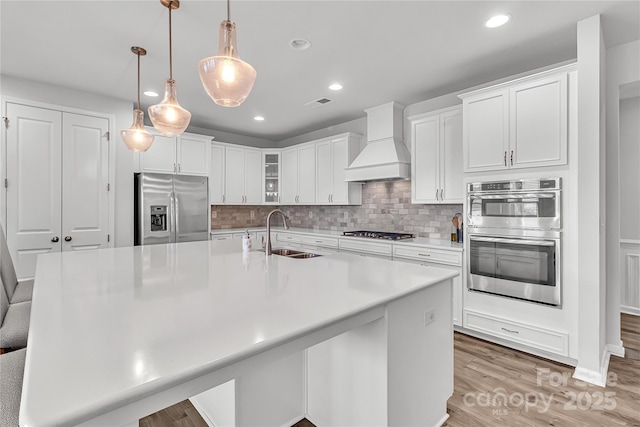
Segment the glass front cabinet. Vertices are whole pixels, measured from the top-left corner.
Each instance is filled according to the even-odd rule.
[[[280,204],[280,152],[264,152],[263,155],[264,170],[263,189],[263,204]]]

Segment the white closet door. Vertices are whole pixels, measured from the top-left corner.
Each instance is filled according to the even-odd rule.
[[[64,251],[73,250],[95,249],[107,246],[109,201],[108,194],[108,176],[109,142],[107,136],[109,123],[108,119],[67,113],[63,113],[62,179],[63,187],[62,198],[63,202],[62,227],[62,243]]]
[[[18,278],[29,278],[35,276],[35,271],[37,255],[53,251],[59,251],[63,240],[61,234],[61,183],[60,179],[61,167],[61,112],[12,103],[7,103],[8,126],[6,135],[7,149],[7,222],[5,231]]]

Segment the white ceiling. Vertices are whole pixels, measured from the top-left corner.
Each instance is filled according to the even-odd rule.
[[[182,0],[180,8],[173,12],[173,72],[181,105],[192,112],[192,125],[265,138],[276,141],[364,116],[363,109],[394,100],[406,105],[494,80],[576,57],[576,22],[601,13],[605,40],[608,47],[640,39],[640,1],[266,1],[231,0],[231,17],[237,24],[239,56],[256,68],[258,75],[254,89],[242,106],[230,109],[215,105],[203,90],[197,71],[198,60],[217,53],[219,23],[227,17],[225,1]],[[134,102],[136,98],[136,56],[129,51],[132,45],[146,47],[148,55],[142,58],[142,88],[161,92],[168,73],[168,11],[158,0],[64,1],[0,0],[1,47],[0,73],[101,94]],[[483,21],[499,11],[514,16],[506,26],[491,30],[483,28]],[[309,50],[295,51],[288,44],[294,38],[306,38],[313,44]],[[315,110],[304,104],[325,96],[333,102]],[[344,90],[334,93],[327,88],[334,80],[343,84]],[[160,101],[143,96],[143,108]],[[267,118],[262,122],[253,121],[255,114]]]

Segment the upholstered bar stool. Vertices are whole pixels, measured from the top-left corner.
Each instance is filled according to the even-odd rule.
[[[26,349],[23,349],[0,355],[0,427],[15,427],[19,425],[19,413],[26,355]]]
[[[4,353],[5,349],[26,347],[30,320],[31,301],[10,304],[4,287],[0,278],[0,354]]]
[[[0,224],[0,277],[4,284],[7,295],[11,304],[27,301],[31,301],[33,290],[33,279],[24,280],[19,282],[17,278],[16,272],[11,258],[6,239],[2,226]]]

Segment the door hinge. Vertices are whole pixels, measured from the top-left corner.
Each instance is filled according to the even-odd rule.
[[[107,242],[110,242],[110,234],[108,234],[107,237]]]
[[[8,128],[9,124],[9,118],[6,116],[3,117],[3,118],[5,126],[5,128]]]
[[[110,132],[108,131],[103,135],[106,137],[107,141],[110,141]]]

